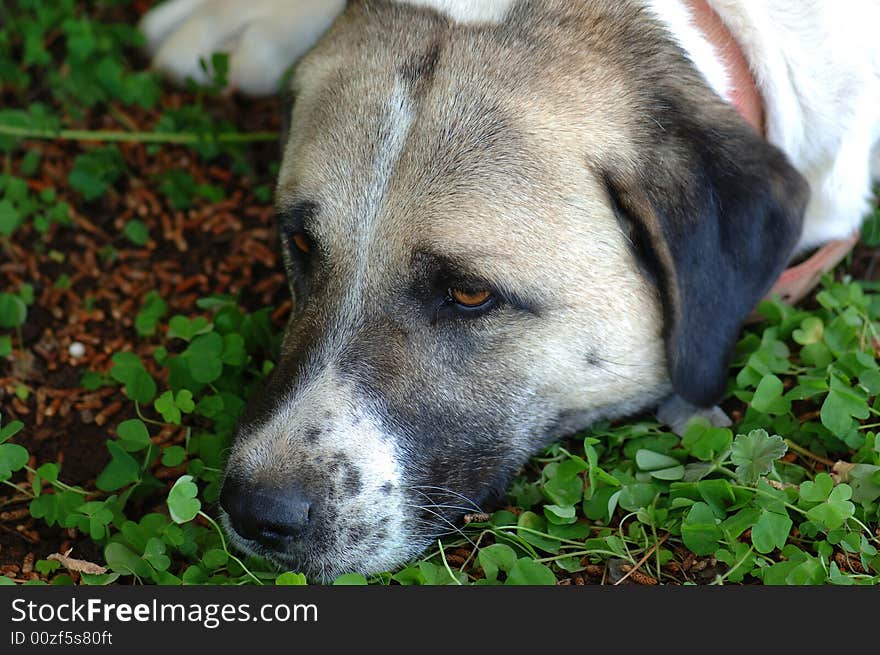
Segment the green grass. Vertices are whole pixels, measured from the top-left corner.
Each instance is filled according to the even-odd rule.
[[[747,584],[874,584],[880,582],[880,440],[880,366],[877,362],[880,284],[850,279],[846,265],[825,280],[810,310],[767,301],[760,308],[765,320],[744,330],[738,345],[724,404],[738,419],[730,431],[694,421],[683,436],[672,433],[648,417],[598,426],[554,445],[533,460],[511,486],[505,509],[476,518],[413,564],[366,580],[355,573],[338,579],[339,584],[550,584],[563,581]],[[29,513],[49,526],[74,529],[100,546],[106,573],[79,573],[81,583],[232,584],[305,584],[305,577],[232,552],[211,513],[218,497],[224,455],[245,399],[274,364],[279,337],[270,320],[270,308],[248,313],[233,296],[204,296],[189,315],[169,315],[167,299],[152,292],[140,299],[135,327],[139,339],[156,347],[153,365],[168,374],[154,377],[136,353],[115,353],[109,370],[87,372],[80,382],[85,388],[120,387],[133,412],[106,440],[109,462],[89,489],[67,484],[59,462],[29,463],[28,426],[16,421],[0,423],[0,483],[29,498]],[[17,0],[1,10],[0,71],[5,96],[18,104],[0,111],[0,148],[6,163],[0,182],[0,249],[27,224],[43,235],[55,224],[74,231],[68,206],[53,190],[35,191],[27,184],[38,165],[22,137],[103,140],[104,146],[79,152],[67,183],[85,201],[101,200],[127,173],[112,140],[189,144],[194,159],[247,167],[246,143],[267,139],[265,134],[246,134],[198,109],[212,91],[200,91],[191,107],[165,110],[154,132],[90,130],[83,121],[106,108],[157,108],[164,88],[153,74],[131,69],[128,61],[141,39],[129,26],[89,19],[70,1]],[[26,284],[0,293],[0,358],[16,359],[35,297]],[[169,172],[154,179],[154,188],[176,208],[187,209],[193,198],[219,201],[225,190],[196,183],[187,173]],[[77,580],[54,559],[36,561],[36,570],[53,584],[72,584]],[[168,425],[184,427],[187,438],[180,444],[156,445],[155,436]],[[133,218],[123,230],[129,242],[142,246],[150,237],[144,224]],[[873,247],[880,232],[880,211],[866,221],[865,242]],[[158,466],[185,471],[171,487],[154,476]],[[51,241],[40,244],[49,257],[64,258]],[[26,398],[31,390],[20,384],[15,393]],[[133,511],[134,506],[153,508],[148,514]]]

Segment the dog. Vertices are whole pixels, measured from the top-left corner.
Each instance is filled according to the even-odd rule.
[[[285,70],[296,60],[288,91],[293,100],[275,198],[283,255],[295,303],[275,371],[241,418],[228,461],[221,497],[224,524],[236,546],[323,582],[350,570],[370,574],[401,566],[459,523],[465,513],[496,503],[526,459],[556,439],[603,419],[622,417],[663,405],[685,415],[715,406],[726,388],[729,356],[744,320],[793,259],[835,239],[853,239],[868,208],[872,181],[880,171],[880,2],[811,0],[351,0],[172,0],[151,11],[142,22],[157,67],[178,80],[203,74],[197,61],[217,49],[230,52],[230,83],[252,95],[274,92]]]

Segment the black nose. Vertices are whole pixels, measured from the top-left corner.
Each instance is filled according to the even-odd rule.
[[[229,477],[224,483],[220,498],[221,505],[228,515],[234,530],[242,537],[253,540],[273,549],[283,548],[292,541],[302,537],[308,526],[311,516],[311,504],[301,489],[295,486],[273,487],[263,484],[245,485]]]

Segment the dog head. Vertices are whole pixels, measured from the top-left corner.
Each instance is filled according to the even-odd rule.
[[[321,580],[352,569],[368,573],[398,566],[454,527],[463,514],[493,503],[527,457],[562,433],[580,429],[594,420],[640,411],[673,392],[698,405],[712,404],[725,389],[727,358],[741,322],[783,269],[798,237],[808,190],[780,152],[767,144],[712,92],[658,24],[633,5],[612,3],[518,3],[499,23],[460,24],[432,11],[379,2],[355,2],[298,67],[293,82],[295,101],[276,196],[282,244],[295,302],[278,365],[242,420],[229,458],[221,501],[236,544]]]

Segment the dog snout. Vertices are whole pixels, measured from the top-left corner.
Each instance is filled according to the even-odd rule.
[[[249,487],[234,479],[227,479],[221,492],[220,504],[228,516],[233,529],[243,538],[255,541],[271,549],[283,549],[291,543],[303,539],[313,518],[313,504],[302,489],[295,485],[279,487],[259,483]]]

